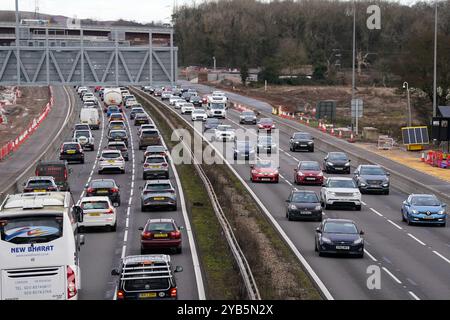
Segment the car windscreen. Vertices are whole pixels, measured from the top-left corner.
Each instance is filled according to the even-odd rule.
[[[140,113],[136,114],[135,118],[138,119],[146,119],[147,117],[148,116],[144,113]]]
[[[347,161],[348,159],[348,158],[345,154],[341,153],[330,153],[328,159],[328,160],[341,161]]]
[[[141,108],[135,108],[137,109],[133,108],[131,112],[132,113],[142,113],[145,111]]]
[[[314,193],[298,192],[300,193],[294,193],[291,200],[292,202],[301,203],[319,203],[319,200],[316,194]]]
[[[108,111],[111,112],[119,111],[119,108],[116,106],[112,107],[110,107],[109,106]]]
[[[215,118],[210,118],[206,120],[206,124],[218,124],[219,122],[219,120]]]
[[[192,113],[197,114],[203,114],[206,112],[202,109],[196,109],[192,111],[194,112]]]
[[[148,163],[165,163],[165,161],[164,157],[148,157],[145,162]]]
[[[30,180],[29,182],[28,180],[27,187],[30,188],[45,187],[54,186],[53,182],[50,180]]]
[[[156,152],[160,153],[161,152],[165,152],[165,147],[161,146],[151,146],[146,149],[146,152],[154,153]]]
[[[113,188],[114,186],[114,182],[112,181],[92,181],[90,187],[97,189],[98,188]]]
[[[0,219],[0,228],[1,240],[11,243],[18,244],[42,243],[51,241],[61,237],[63,234],[63,218],[62,214],[58,215],[52,215],[38,214],[34,213],[32,216],[10,217],[4,217]]]
[[[112,152],[104,152],[106,153],[102,153],[102,158],[109,159],[113,159],[118,158],[122,155],[120,153]]]
[[[75,125],[75,129],[76,131],[85,130],[89,130],[89,125]]]
[[[125,144],[109,144],[108,147],[108,149],[114,150],[127,151],[127,146],[126,148]]]
[[[50,164],[42,164],[38,165],[36,170],[39,176],[46,176],[61,177],[65,175],[65,167],[64,165]]]
[[[255,164],[255,168],[272,168],[274,167],[273,164],[269,161],[259,161]]]
[[[79,147],[78,144],[64,144],[63,146],[63,150],[65,151],[70,150],[78,150]]]
[[[83,137],[83,136],[86,137],[90,137],[90,132],[86,130],[84,131],[77,131],[75,132],[75,136],[76,138]]]
[[[142,137],[155,137],[159,136],[159,132],[155,130],[143,130],[142,133]]]
[[[294,134],[293,138],[295,139],[304,140],[311,140],[311,135],[306,133],[298,133]]]
[[[107,201],[83,201],[81,204],[81,208],[84,210],[92,210],[99,209],[97,210],[104,209],[108,209],[109,207],[109,205]]]
[[[127,136],[127,135],[125,131],[113,131],[109,133],[112,138],[118,138],[116,137],[123,138]]]
[[[356,188],[356,186],[353,180],[340,180],[330,179],[327,183],[329,188]]]
[[[211,109],[223,109],[225,108],[224,104],[218,103],[213,103],[210,105]]]
[[[264,118],[260,120],[260,123],[263,124],[272,124],[273,122],[273,120],[269,118]]]
[[[170,190],[172,189],[170,184],[152,184],[147,186],[145,190],[146,191],[157,191],[166,190]]]
[[[356,226],[352,223],[329,222],[327,222],[324,227],[324,232],[330,233],[351,234],[357,234],[358,232]]]
[[[231,127],[227,126],[218,126],[217,129],[219,131],[233,131],[235,130]]]
[[[141,279],[135,275],[133,280],[124,280],[124,290],[128,292],[133,291],[143,291],[162,290],[166,290],[170,287],[169,278]],[[143,277],[148,276],[152,276],[152,274],[143,274]]]
[[[123,118],[122,114],[118,113],[113,113],[112,115],[111,113],[110,119],[121,119]]]
[[[307,162],[303,162],[302,164],[301,162],[299,169],[302,170],[315,171],[319,171],[321,170],[319,165],[320,164],[311,162],[312,163]]]
[[[412,205],[419,206],[439,206],[441,205],[440,201],[436,198],[432,197],[422,197],[418,196],[420,197],[413,197],[411,200]]]
[[[172,223],[170,222],[153,222],[148,224],[146,230],[152,232],[158,231],[167,232],[175,231],[175,229]]]
[[[360,172],[361,175],[385,175],[385,171],[381,168],[377,167],[361,167]]]
[[[250,111],[244,111],[246,112],[242,112],[242,115],[247,117],[251,117],[255,116],[254,112]]]

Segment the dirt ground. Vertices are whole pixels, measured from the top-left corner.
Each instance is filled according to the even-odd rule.
[[[344,126],[351,125],[350,114],[351,87],[347,86],[283,86],[269,85],[267,92],[264,92],[264,87],[255,88],[247,87],[240,85],[229,86],[222,83],[211,83],[212,85],[217,86],[225,90],[232,91],[264,101],[272,105],[281,105],[294,108],[298,107],[303,108],[306,106],[307,114],[311,115],[312,109],[316,107],[317,103],[322,100],[337,100],[337,118],[335,122],[336,126]],[[371,87],[358,87],[356,93],[356,97],[362,99],[364,104],[363,116],[359,122],[359,128],[368,127],[374,127],[378,129],[381,134],[387,134],[399,141],[401,137],[401,127],[406,125],[408,116],[407,107],[407,100],[405,91],[397,88]],[[411,105],[413,125],[428,125],[428,111],[431,111],[431,103],[424,98],[411,94]]]
[[[21,87],[20,90],[22,94],[20,98],[17,98],[16,104],[7,106],[4,107],[8,123],[5,125],[0,125],[0,147],[16,137],[32,122],[34,118],[38,117],[49,100],[49,91],[48,87]]]

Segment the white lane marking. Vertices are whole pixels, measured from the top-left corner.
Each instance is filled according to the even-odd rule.
[[[377,259],[373,256],[365,249],[364,248],[364,252],[375,262],[377,262]]]
[[[127,228],[128,230],[129,226],[129,219],[127,216],[126,221],[125,228]]]
[[[408,291],[409,294],[416,300],[421,300],[418,296],[411,291]]]
[[[389,219],[386,220],[400,230],[404,229]]]
[[[123,245],[122,250],[121,259],[124,259],[125,258],[126,246],[127,245]],[[116,296],[115,294],[114,296]],[[117,293],[117,290],[116,291]]]
[[[382,269],[392,277],[398,284],[402,284],[402,282],[389,271],[386,267],[382,267]]]
[[[132,208],[128,207],[127,210],[127,216],[130,216],[130,209]]]
[[[409,233],[407,233],[408,236],[415,240],[422,245],[425,246],[426,244],[411,234]]]
[[[367,206],[367,204],[363,201],[360,202],[364,205]]]
[[[433,250],[432,252],[434,253],[445,261],[450,264],[450,260],[446,258],[446,257],[442,255],[438,252]]]
[[[381,217],[383,217],[383,215],[374,209],[372,208],[369,209]]]
[[[130,188],[133,189],[134,187],[134,180],[132,180]]]
[[[123,242],[127,242],[128,232],[128,230],[126,229],[124,234],[124,238]]]
[[[277,230],[283,238],[294,253],[302,265],[313,279],[327,300],[334,300],[334,298],[331,294],[328,289],[310,265],[281,227],[279,223],[274,218],[266,207],[251,188],[247,182],[241,177],[229,162],[219,151],[215,146],[206,139],[205,140],[211,147],[222,159],[227,166],[252,196],[253,198],[258,204],[263,211],[266,216]],[[204,135],[195,128],[182,116],[174,111],[174,113],[181,119],[191,127],[199,135],[204,137]],[[164,104],[169,110],[171,108]],[[196,260],[198,261],[198,257],[195,255]],[[194,260],[194,254],[193,257]]]

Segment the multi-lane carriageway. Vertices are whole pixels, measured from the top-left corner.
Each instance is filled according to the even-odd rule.
[[[109,232],[98,229],[85,231],[86,241],[80,252],[81,274],[81,284],[80,299],[113,299],[115,295],[116,278],[110,275],[111,270],[119,266],[120,258],[126,255],[140,255],[140,234],[139,227],[143,227],[149,218],[174,218],[177,223],[186,228],[182,232],[182,254],[171,254],[173,265],[183,265],[184,271],[177,274],[178,298],[191,300],[204,299],[204,291],[196,252],[193,244],[190,226],[184,204],[180,195],[180,188],[172,167],[170,171],[170,177],[172,184],[176,186],[178,198],[178,211],[163,211],[141,212],[139,187],[145,185],[142,176],[142,164],[143,152],[138,150],[137,129],[129,119],[129,110],[124,109],[127,116],[130,143],[129,147],[130,159],[126,164],[126,174],[97,174],[98,166],[97,157],[99,153],[107,144],[107,120],[105,115],[102,111],[100,130],[92,132],[95,138],[95,152],[85,151],[85,164],[69,164],[73,171],[69,181],[74,199],[78,199],[84,195],[84,186],[93,179],[113,178],[120,187],[121,195],[121,206],[117,208],[118,223],[116,232]],[[76,96],[75,101],[77,115],[81,107],[81,102]],[[72,138],[68,136],[64,138],[68,141]]]
[[[316,148],[314,153],[288,151],[289,134],[279,130],[279,155],[281,179],[279,184],[253,183],[249,181],[250,168],[248,164],[231,164],[236,171],[249,186],[304,257],[331,294],[334,299],[448,299],[450,295],[450,235],[449,228],[414,226],[409,226],[401,221],[400,206],[408,195],[392,186],[390,196],[380,195],[363,195],[363,207],[361,211],[341,210],[325,210],[324,217],[353,219],[365,233],[365,257],[361,259],[338,257],[319,257],[314,250],[314,235],[318,222],[288,221],[285,215],[285,202],[291,190],[296,187],[293,183],[294,168],[300,160],[312,160],[322,162],[325,154]],[[372,266],[377,266],[381,276],[381,289],[369,289],[367,284]],[[229,109],[224,124],[228,124],[238,129],[255,127],[239,125],[239,112]],[[224,154],[232,156],[232,143],[226,143]],[[320,186],[304,186],[309,190],[320,191]],[[191,125],[190,115],[183,115],[184,119]],[[139,92],[151,101],[150,95]],[[166,103],[165,106],[179,113]],[[276,120],[278,128],[283,124]],[[219,148],[221,142],[213,142]]]

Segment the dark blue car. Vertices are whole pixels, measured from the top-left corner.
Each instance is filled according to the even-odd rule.
[[[445,227],[447,214],[446,213],[446,204],[441,202],[435,195],[423,194],[412,194],[403,202],[401,210],[402,216],[402,220],[407,222],[409,225],[414,224],[436,224]]]
[[[362,236],[364,232],[358,230],[355,223],[351,220],[343,219],[329,219],[324,220],[316,230],[315,241],[315,250],[321,256],[326,253],[329,254],[341,254],[355,256],[362,259],[364,255],[364,240]]]

